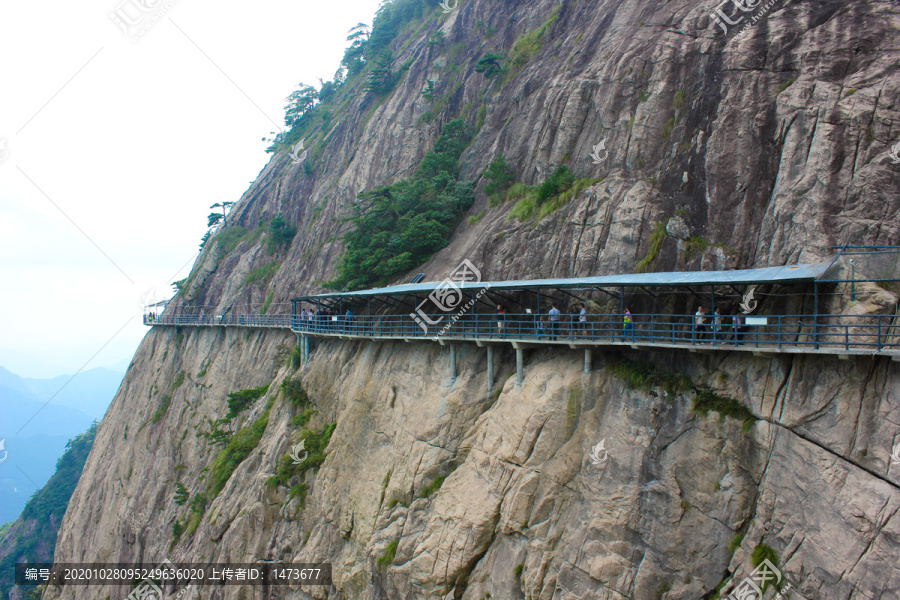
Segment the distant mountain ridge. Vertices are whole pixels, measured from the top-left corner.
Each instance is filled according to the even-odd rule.
[[[79,410],[96,419],[101,419],[123,378],[123,373],[100,367],[84,371],[73,378],[71,375],[61,375],[50,379],[27,378],[21,377],[0,366],[0,389],[6,387],[34,400],[46,401],[52,398],[51,404],[70,407]]]
[[[50,477],[69,440],[88,429],[92,422],[101,419],[121,383],[122,374],[103,368],[87,370],[75,376],[63,375],[49,379],[23,378],[0,366],[0,440],[4,440],[6,458],[0,465],[0,524],[14,520],[22,510],[29,496],[44,484]]]
[[[0,526],[0,600],[6,600],[11,597],[19,598],[23,596],[21,588],[17,593],[12,593],[14,566],[17,562],[52,562],[57,533],[72,493],[81,475],[84,463],[91,448],[96,431],[95,424],[65,443],[65,452],[56,463],[56,471],[44,487],[30,498],[20,517],[13,522]]]

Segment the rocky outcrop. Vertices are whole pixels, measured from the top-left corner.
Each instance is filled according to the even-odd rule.
[[[323,342],[300,371],[287,363],[294,336],[273,332],[155,329],[146,336],[104,421],[60,532],[56,560],[68,562],[326,560],[334,564],[335,584],[328,598],[711,598],[722,581],[727,591],[753,569],[751,554],[769,549],[793,587],[792,598],[898,598],[898,468],[889,457],[900,422],[900,368],[885,358],[763,357],[636,351],[627,358],[689,376],[691,389],[630,388],[617,352],[597,355],[589,375],[575,351],[532,350],[523,386],[515,385],[513,356],[498,356],[495,390],[488,390],[483,349],[463,346],[455,382],[446,368],[447,347],[428,344]],[[445,17],[438,13],[394,42],[396,64],[410,63],[398,87],[382,101],[349,89],[346,109],[334,116],[327,140],[305,169],[279,152],[235,207],[228,220],[249,230],[281,213],[299,229],[291,247],[267,255],[264,237],[248,234],[227,254],[211,243],[198,260],[186,298],[220,312],[256,310],[272,295],[271,311],[287,311],[286,300],[331,278],[342,250],[339,238],[355,194],[410,174],[432,142],[441,123],[460,113],[478,131],[462,162],[463,179],[475,180],[501,150],[523,183],[535,184],[564,162],[581,178],[601,179],[539,222],[508,219],[510,204],[493,207],[479,190],[472,212],[486,215],[456,228],[448,246],[419,269],[436,281],[466,257],[489,279],[591,275],[631,271],[646,254],[656,224],[668,224],[654,269],[725,268],[823,260],[837,243],[898,244],[897,168],[888,158],[898,113],[897,6],[889,1],[778,3],[744,34],[724,36],[709,16],[716,2],[678,3],[470,0]],[[268,384],[268,392],[227,424],[235,432],[268,415],[264,433],[216,494],[210,491],[211,466],[221,449],[208,434],[227,411],[227,394]],[[322,466],[291,481],[298,493],[268,482],[302,432],[281,383],[300,380],[318,413],[303,427],[315,432],[336,423]],[[509,55],[519,37],[547,23],[545,35],[519,72],[489,81],[473,71],[476,60],[491,50]],[[711,390],[748,420],[693,410],[701,390]],[[173,525],[191,524],[191,508],[173,501],[177,483],[208,502],[190,529],[173,536]],[[124,597],[129,591],[78,587],[47,591],[47,598]],[[895,313],[896,297],[872,288],[859,310]],[[447,108],[430,123],[421,89],[432,79]],[[250,271],[276,260],[282,267],[260,286],[245,283]],[[199,597],[247,598],[231,586]],[[284,591],[284,596],[326,598],[326,590]],[[602,139],[609,154],[599,165],[589,156]],[[697,254],[683,252],[691,238],[702,238]],[[426,40],[439,28],[445,41],[429,46]]]
[[[607,598],[702,597],[733,572],[738,582],[751,568],[748,556],[761,543],[774,549],[799,598],[892,598],[900,573],[889,557],[897,553],[898,476],[889,456],[900,391],[897,365],[886,360],[847,362],[824,358],[749,359],[727,355],[693,359],[669,352],[631,356],[689,374],[697,388],[708,387],[749,407],[755,422],[693,412],[694,394],[630,389],[610,366],[623,358],[613,352],[596,358],[593,373],[583,374],[579,352],[536,350],[528,358],[526,383],[516,386],[511,353],[496,361],[497,389],[487,391],[484,349],[461,347],[458,379],[450,381],[446,347],[428,344],[328,342],[314,350],[310,364],[296,372],[279,357],[279,338],[209,330],[187,336],[180,347],[162,332],[149,335],[139,355],[167,353],[158,368],[136,365],[107,416],[63,527],[56,554],[75,560],[184,561],[328,560],[335,566],[335,590],[346,598],[366,598],[379,589],[388,597],[600,597]],[[224,392],[268,382],[273,383],[236,426],[254,422],[270,398],[276,398],[263,437],[212,501],[197,529],[170,548],[172,523],[190,513],[173,501],[177,481],[193,493],[206,489],[206,469],[218,451],[201,436],[205,421],[225,414]],[[277,389],[287,377],[301,380],[319,413],[309,427],[337,421],[325,462],[313,478],[304,504],[265,484],[298,436],[290,421],[294,412]],[[141,390],[169,388],[188,372],[161,420],[149,422],[156,405]],[[608,456],[596,465],[589,451],[602,440]],[[388,566],[375,564],[395,541],[396,555]],[[435,492],[423,493],[439,476],[446,478]]]

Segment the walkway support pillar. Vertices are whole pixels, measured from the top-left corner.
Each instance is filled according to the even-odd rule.
[[[516,349],[516,365],[517,381],[517,385],[520,386],[524,383],[524,350],[518,346]]]
[[[592,349],[584,349],[584,373],[590,373],[592,366]]]
[[[457,357],[456,346],[451,343],[449,347],[450,353],[450,372],[451,380],[455,382],[457,375]]]
[[[487,382],[488,394],[493,390],[494,385],[493,350],[493,346],[487,346]]]
[[[302,366],[306,364],[306,336],[298,334],[298,343],[300,351],[300,362]]]
[[[298,344],[300,351],[301,366],[306,365],[306,336],[299,334],[297,336],[298,340]]]

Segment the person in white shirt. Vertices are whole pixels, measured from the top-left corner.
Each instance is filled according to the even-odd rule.
[[[586,339],[587,335],[587,312],[585,304],[581,303],[580,307],[579,320],[579,327],[581,331],[581,337]]]
[[[693,323],[693,340],[695,343],[702,340],[703,338],[706,320],[706,315],[701,304],[694,316]]]

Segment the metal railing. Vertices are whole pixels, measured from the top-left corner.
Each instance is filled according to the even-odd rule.
[[[447,315],[429,315],[428,320],[416,321],[408,315],[321,316],[304,319],[299,315],[165,315],[151,319],[145,316],[146,325],[205,326],[227,326],[290,329],[298,333],[311,335],[356,337],[370,339],[427,339],[520,341],[546,343],[564,343],[656,345],[719,348],[757,348],[773,351],[795,349],[803,352],[830,351],[900,353],[900,319],[895,315],[778,315],[741,316],[736,323],[732,315],[723,315],[716,322],[707,314],[705,323],[699,325],[692,315],[633,314],[631,326],[624,325],[624,315],[589,315],[586,321],[579,321],[578,315],[560,315],[559,321],[549,321],[547,315],[507,314],[500,320],[496,314],[470,314],[452,318]]]
[[[197,315],[164,315],[156,316],[144,315],[143,320],[144,324],[152,326],[158,325],[175,326],[231,326],[261,328],[280,328],[287,329],[291,328],[291,315],[261,315],[257,314],[241,315],[230,314],[222,315],[201,314]]]

